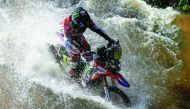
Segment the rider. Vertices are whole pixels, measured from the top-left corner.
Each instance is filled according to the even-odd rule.
[[[69,53],[71,55],[70,70],[70,74],[71,78],[77,79],[80,72],[79,70],[81,66],[79,65],[80,55],[83,53],[91,50],[90,47],[89,43],[86,40],[83,34],[87,28],[91,28],[90,29],[98,34],[108,41],[109,43],[113,43],[115,41],[107,35],[104,31],[93,22],[88,13],[84,8],[80,7],[79,7],[75,9],[70,16],[66,17],[62,22],[61,20],[62,31],[61,36],[65,36],[63,38],[63,45]]]

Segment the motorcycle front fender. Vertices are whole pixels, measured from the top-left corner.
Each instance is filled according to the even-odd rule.
[[[115,73],[115,74],[111,72],[109,72],[106,74],[105,75],[108,76],[115,81],[121,85],[127,88],[131,87],[130,86],[130,85],[126,79],[119,73]],[[104,76],[104,75],[105,74],[95,73],[91,78],[91,80],[95,80]]]
[[[115,81],[121,85],[127,88],[131,87],[130,86],[130,85],[126,79],[119,73],[115,73],[109,72],[109,74],[108,72],[106,76],[109,76],[110,77]]]

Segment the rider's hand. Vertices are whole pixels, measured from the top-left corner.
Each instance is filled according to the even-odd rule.
[[[111,38],[110,39],[109,37],[108,42],[112,44],[116,42]]]
[[[115,41],[113,39],[109,38],[108,41],[109,42],[108,45],[109,47],[113,45],[114,43],[115,45]]]

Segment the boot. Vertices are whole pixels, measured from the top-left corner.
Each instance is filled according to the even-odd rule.
[[[70,76],[73,81],[80,84],[81,82],[79,72],[76,67],[75,69],[73,68],[71,68],[70,71]]]

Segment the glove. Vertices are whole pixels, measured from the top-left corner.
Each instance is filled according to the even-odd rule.
[[[110,39],[109,37],[108,42],[112,44],[116,42],[111,38]]]
[[[108,41],[108,43],[109,41],[108,46],[112,46],[110,45],[115,44],[115,41],[111,38],[109,38]]]

